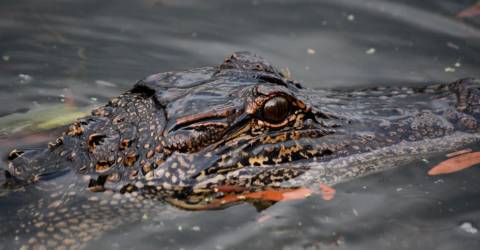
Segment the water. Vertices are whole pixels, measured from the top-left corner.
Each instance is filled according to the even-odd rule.
[[[294,77],[310,87],[331,87],[352,88],[379,85],[420,85],[450,81],[465,77],[480,77],[480,18],[459,19],[456,14],[477,2],[448,0],[410,1],[341,0],[329,1],[225,1],[175,1],[171,0],[107,1],[92,0],[76,1],[23,1],[5,0],[0,3],[0,101],[0,120],[29,111],[65,105],[65,96],[72,96],[76,107],[98,105],[126,90],[137,80],[152,73],[218,64],[232,51],[249,50],[261,55],[280,67],[288,67]],[[446,157],[439,155],[428,162],[417,161],[406,166],[336,186],[336,198],[328,202],[315,195],[305,200],[279,203],[261,212],[246,203],[218,211],[186,212],[159,203],[159,210],[166,209],[177,216],[164,216],[153,222],[143,220],[123,226],[90,244],[90,248],[112,249],[317,249],[477,249],[480,245],[480,233],[468,233],[460,226],[466,222],[480,229],[479,168],[472,168],[459,173],[440,177],[429,177],[425,174],[431,166]],[[1,132],[2,153],[14,146],[32,144],[32,139],[20,141],[9,130]],[[50,138],[48,134],[35,138],[36,143]],[[472,149],[480,150],[479,145],[470,145]]]

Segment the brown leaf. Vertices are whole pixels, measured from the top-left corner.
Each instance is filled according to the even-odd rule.
[[[334,198],[336,191],[336,190],[329,186],[324,184],[320,184],[320,188],[322,192],[322,198],[327,201],[332,200]]]
[[[470,7],[462,11],[457,14],[457,17],[462,18],[472,17],[480,15],[480,2],[477,2],[477,3]]]
[[[267,201],[283,201],[292,200],[303,199],[307,197],[312,193],[310,189],[304,188],[298,188],[296,189],[271,189],[252,193],[248,193],[243,196],[248,199],[255,199]]]
[[[309,189],[305,188],[299,188],[289,192],[285,192],[282,194],[283,198],[283,201],[292,200],[303,199],[311,195],[312,193],[313,192]]]
[[[447,154],[446,156],[449,158],[460,155],[472,152],[472,149],[468,148],[464,149],[454,152]]]
[[[262,223],[271,219],[272,218],[273,218],[271,215],[267,214],[265,215],[264,215],[260,217],[256,220],[258,224],[259,223]]]
[[[468,153],[457,156],[446,160],[437,165],[431,169],[429,170],[428,174],[430,175],[434,175],[447,174],[457,172],[466,168],[471,167],[475,165],[480,163],[480,152],[471,152],[473,153]]]

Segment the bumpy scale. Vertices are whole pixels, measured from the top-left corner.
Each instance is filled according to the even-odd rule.
[[[45,149],[37,150],[12,150],[4,178],[9,189],[4,192],[0,205],[14,199],[13,193],[26,198],[32,193],[43,194],[41,198],[19,206],[11,215],[22,219],[21,225],[11,225],[5,228],[15,228],[14,236],[21,239],[23,247],[81,247],[104,232],[126,222],[138,220],[155,210],[155,202],[158,197],[188,207],[202,201],[205,194],[215,197],[222,195],[215,191],[220,187],[230,186],[255,190],[265,187],[292,187],[307,186],[320,182],[331,185],[391,167],[420,155],[455,149],[480,140],[480,82],[473,79],[460,80],[454,83],[417,88],[378,88],[354,91],[314,90],[305,88],[299,83],[287,78],[263,59],[247,52],[238,52],[230,56],[219,66],[152,75],[140,81],[129,91],[71,125],[63,135]]]

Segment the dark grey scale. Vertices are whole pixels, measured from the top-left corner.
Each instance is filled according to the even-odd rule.
[[[66,135],[57,139],[55,143],[50,144],[49,148],[42,150],[27,150],[15,156],[10,158],[13,173],[16,173],[18,179],[28,181],[35,180],[35,181],[52,178],[56,176],[61,175],[69,170],[70,166],[75,166],[79,168],[88,168],[91,163],[85,156],[87,155],[86,150],[87,147],[84,141],[84,133],[72,136]],[[85,124],[89,122],[81,120],[79,124]]]
[[[163,140],[165,144],[165,148],[173,151],[173,150],[186,153],[187,152],[195,152],[204,147],[208,145],[221,139],[222,134],[214,128],[196,128],[194,129],[182,130],[178,130],[166,136]]]
[[[152,107],[147,104],[152,100],[139,98],[140,94],[134,95],[124,95],[114,102],[114,107],[112,111],[116,114],[111,116],[110,125],[111,129],[106,131],[112,133],[104,135],[99,144],[93,154],[97,160],[95,167],[96,169],[95,175],[92,175],[90,186],[102,186],[106,184],[109,188],[117,187],[121,187],[124,180],[140,178],[142,175],[139,167],[133,167],[139,165],[140,154],[143,150],[138,148],[139,139],[137,137],[137,127],[142,125],[137,123],[136,125],[138,110],[147,110],[143,106]],[[102,146],[107,145],[107,147]]]
[[[120,197],[116,197],[105,195],[95,196],[96,199],[85,197],[81,195],[71,195],[60,190],[58,194],[55,198],[49,197],[31,207],[17,212],[23,218],[30,218],[31,222],[27,223],[24,227],[18,230],[17,234],[18,242],[22,242],[26,244],[23,248],[27,246],[34,249],[62,247],[72,249],[85,248],[90,241],[97,239],[106,231],[111,230],[122,223],[133,222],[141,218],[144,213],[137,213],[139,209],[148,214],[154,213],[154,208],[146,202],[142,202],[134,198]],[[44,216],[38,211],[49,211]],[[75,200],[61,199],[66,197],[75,198]],[[82,204],[77,207],[74,206],[75,202]]]
[[[449,134],[454,130],[452,124],[443,119],[439,118],[438,116],[434,116],[430,114],[419,114],[419,115],[409,118],[403,120],[394,125],[392,128],[395,128],[395,125],[398,127],[397,132],[401,127],[401,131],[399,134],[401,138],[409,138],[411,134],[416,138],[435,138]]]
[[[473,115],[477,118],[479,118],[480,110],[480,86],[479,88],[480,81],[477,79],[464,79],[448,85],[449,89],[455,93],[456,97],[456,107],[458,111]]]
[[[220,164],[220,162],[227,161],[232,157],[228,156],[219,154],[213,154],[212,155],[210,151],[208,157],[204,156],[200,157],[187,157],[187,155],[182,155],[182,162],[178,164],[177,168],[179,168],[181,180],[184,184],[189,185],[194,185],[198,181],[202,181],[213,176],[213,178],[216,174],[225,173],[237,169],[237,166],[230,166],[227,164]],[[169,164],[169,159],[166,163],[167,167]]]
[[[115,113],[114,111],[114,107],[107,105],[98,108],[92,111],[92,116],[106,117],[110,117]]]
[[[313,155],[312,159],[319,162],[322,161],[326,161],[330,160],[335,157],[341,157],[347,155],[347,154],[355,152],[355,148],[353,151],[351,148],[350,140],[348,144],[343,143],[336,145],[338,144],[322,143],[318,144],[314,147],[316,151]]]
[[[469,130],[473,132],[476,131],[480,131],[480,126],[477,119],[474,115],[467,114],[465,113],[459,112],[455,109],[451,108],[441,113],[441,115],[447,119],[452,125],[452,127],[449,131],[460,130]]]
[[[313,139],[321,137],[332,132],[327,130],[323,131],[319,130],[307,130],[305,131],[299,131],[301,140],[292,140],[292,133],[285,133],[285,138],[290,138],[290,140],[267,144],[261,142],[265,140],[265,137],[244,143],[240,142],[235,151],[241,150],[241,153],[234,153],[234,151],[230,151],[229,154],[224,154],[225,157],[222,160],[218,159],[216,167],[211,167],[206,173],[214,173],[222,169],[238,169],[237,162],[244,166],[250,165],[249,159],[250,157],[261,156],[267,158],[266,165],[274,165],[291,161],[304,160],[308,159],[311,157],[318,157],[327,156],[332,153],[332,152],[327,148],[308,153],[316,147]],[[297,146],[295,145],[303,145],[299,151],[293,152],[290,154],[284,155],[279,158],[280,153],[282,152],[282,148],[287,149]],[[284,132],[276,133],[271,134],[272,139],[279,136]],[[303,143],[311,138],[312,138],[311,143]]]
[[[160,167],[162,169],[155,169],[153,172],[155,177],[152,181],[156,183],[163,182],[163,183],[167,183],[171,186],[173,187],[178,186],[184,181],[185,177],[185,175],[184,170],[186,166],[183,166],[182,163],[184,161],[179,161],[177,157],[173,156],[174,157],[169,158],[167,162]],[[182,174],[179,173],[182,172]]]
[[[122,124],[116,125],[119,131],[120,135],[120,139],[118,145],[117,145],[120,152],[119,151],[119,156],[125,158],[125,153],[130,149],[135,146],[138,140],[137,139],[137,131],[136,127],[131,126],[127,121],[124,121],[120,123]]]
[[[117,155],[116,153],[115,161],[122,170],[120,172],[120,176],[110,175],[109,181],[117,182],[121,179],[126,179],[134,175],[128,168],[138,164],[141,152],[139,152],[138,147],[139,140],[137,137],[137,127],[142,124],[137,124],[138,118],[137,106],[149,106],[144,104],[149,102],[146,98],[144,102],[138,101],[143,99],[138,99],[139,93],[130,98],[126,96],[116,101],[116,115],[112,120],[113,128],[119,132],[119,139],[117,143],[111,145],[116,148]],[[118,104],[126,104],[124,105],[117,106]],[[127,167],[127,170],[123,169]],[[128,177],[122,176],[127,175]]]
[[[295,140],[295,137],[304,138],[310,138],[314,139],[316,138],[320,138],[326,135],[335,133],[335,129],[329,128],[322,128],[318,129],[307,129],[299,131],[292,132],[288,131],[286,132],[282,131],[266,133],[259,137],[260,138],[255,138],[252,140],[248,140],[244,141],[249,143],[249,147],[254,147],[258,145],[264,145],[269,144],[265,142],[265,141],[267,137],[273,138],[275,141],[275,138],[280,136],[283,135],[290,140]],[[242,142],[238,143],[242,145]]]
[[[89,186],[101,186],[103,183],[105,178],[103,176],[115,171],[116,164],[115,157],[117,150],[114,145],[118,144],[119,136],[117,132],[111,128],[111,121],[107,117],[99,116],[93,116],[84,121],[82,127],[84,130],[83,134],[77,138],[67,137],[64,140],[80,140],[81,143],[68,142],[66,145],[81,146],[75,150],[80,162],[76,161],[74,165],[78,166],[77,171],[91,176],[91,182]]]
[[[381,88],[354,91],[314,90],[303,87],[298,83],[286,78],[265,60],[248,52],[239,52],[231,56],[221,65],[178,72],[156,74],[139,81],[132,90],[113,99],[107,105],[96,110],[89,116],[71,125],[61,139],[44,149],[20,150],[10,153],[7,170],[1,178],[25,186],[43,194],[38,200],[27,200],[18,210],[24,226],[20,231],[20,241],[9,240],[8,242],[29,242],[47,248],[58,246],[78,247],[123,223],[138,220],[148,210],[147,203],[155,198],[184,198],[193,192],[197,196],[189,202],[200,202],[211,196],[219,185],[231,185],[254,190],[267,186],[310,185],[312,180],[334,184],[381,170],[405,161],[422,152],[441,152],[452,151],[466,144],[479,141],[480,84],[477,80],[465,79],[454,83],[423,88]],[[15,225],[6,225],[14,231],[19,227]],[[16,210],[11,212],[14,218]]]
[[[270,168],[266,169],[259,174],[253,176],[251,182],[255,186],[278,186],[282,183],[289,180],[293,179],[298,176],[299,176],[309,169],[307,167],[303,167],[299,166],[294,168]]]
[[[119,134],[115,131],[109,131],[110,133],[101,134],[106,137],[99,140],[94,152],[92,154],[95,158],[97,162],[96,165],[96,172],[100,174],[107,174],[113,171],[117,171],[114,169],[119,165],[116,160],[117,160],[117,155],[118,149],[117,145],[119,144],[120,138]]]
[[[234,156],[226,156],[222,161],[220,157],[216,157],[216,163],[213,164],[211,163],[208,168],[197,171],[193,174],[191,174],[191,176],[197,178],[197,177],[200,173],[203,175],[210,176],[214,176],[217,174],[224,174],[238,169],[241,168],[237,163],[241,164],[241,166],[247,166],[249,165],[248,160],[248,156],[247,158],[243,157],[239,160]],[[196,165],[202,166],[202,164],[198,164]]]
[[[239,170],[238,175],[234,176],[228,176],[229,178],[225,180],[223,184],[232,185],[239,185],[253,188],[256,187],[273,186],[277,186],[286,181],[293,179],[308,170],[308,167],[302,166],[292,168],[284,167],[269,167],[260,169],[256,168],[249,167]]]
[[[138,131],[139,135],[138,136],[138,140],[136,144],[136,149],[138,157],[137,162],[138,167],[139,167],[141,175],[149,178],[146,179],[150,179],[154,177],[153,172],[158,166],[159,159],[163,158],[163,152],[158,153],[155,149],[158,143],[155,137],[161,132],[163,128],[159,128],[159,131],[154,132],[153,137],[149,129],[149,123],[145,122],[145,124],[140,125],[146,129],[142,131]],[[162,115],[160,115],[161,119],[164,119]]]

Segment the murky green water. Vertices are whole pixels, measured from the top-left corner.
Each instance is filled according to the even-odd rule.
[[[329,1],[232,1],[172,1],[168,0],[110,1],[89,0],[79,1],[21,1],[5,0],[0,3],[0,123],[16,114],[26,114],[30,110],[54,109],[73,102],[77,108],[100,104],[126,90],[136,81],[152,73],[218,64],[232,51],[249,50],[261,55],[280,67],[288,67],[294,77],[310,87],[362,87],[374,85],[422,85],[430,83],[447,82],[464,77],[480,77],[480,17],[461,19],[454,16],[477,1],[446,0],[412,1],[341,0]],[[282,202],[260,212],[250,205],[244,204],[217,211],[187,212],[158,203],[158,217],[154,220],[145,219],[121,227],[90,244],[91,249],[392,249],[479,249],[480,233],[468,232],[459,226],[469,223],[475,228],[480,228],[480,168],[472,168],[449,176],[429,177],[425,174],[432,165],[446,158],[440,154],[437,158],[414,162],[399,168],[336,186],[336,198],[327,202],[316,195],[300,201]],[[13,129],[2,129],[0,139],[2,155],[11,147],[47,141],[50,133],[38,134],[33,138],[24,133],[20,139],[12,136]],[[5,215],[10,206],[2,206],[0,213]],[[0,223],[12,219],[0,215]],[[0,250],[10,245],[0,241]],[[469,145],[475,150],[480,150],[480,145]]]

